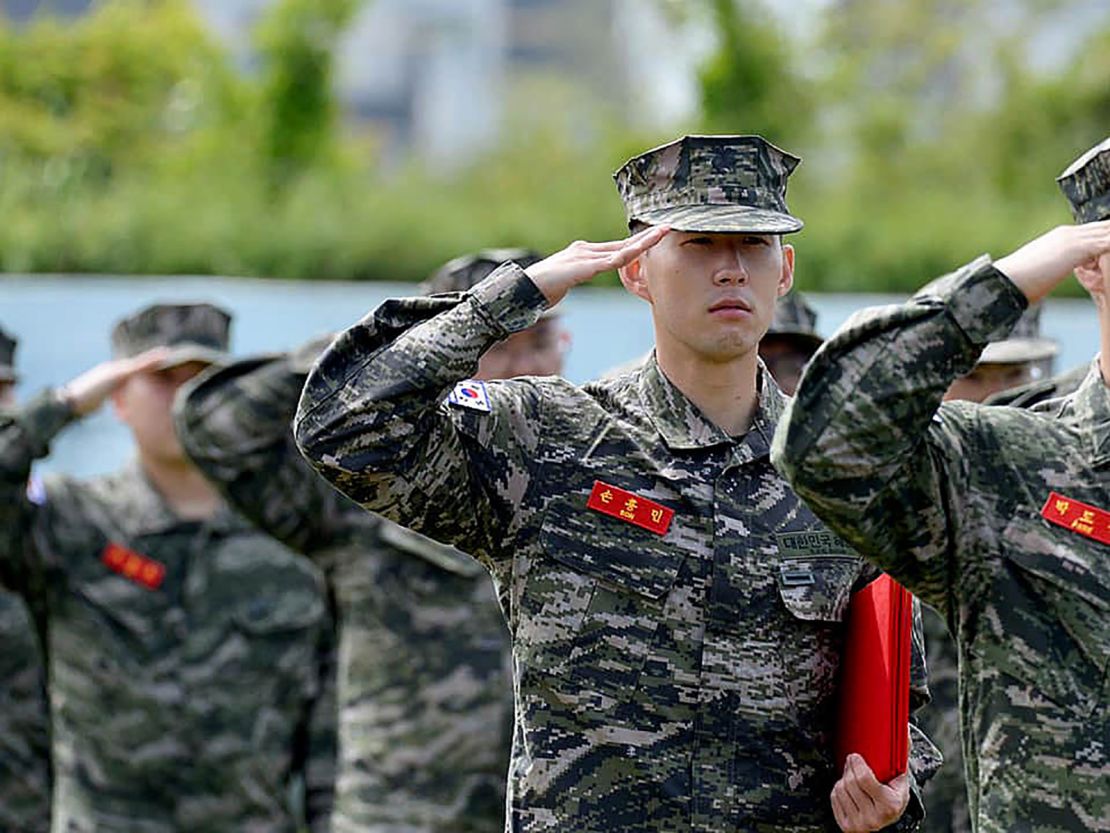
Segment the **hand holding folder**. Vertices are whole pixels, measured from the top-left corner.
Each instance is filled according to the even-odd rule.
[[[909,746],[909,688],[912,618],[912,595],[884,573],[851,596],[841,670],[838,722],[835,749],[839,771],[843,771],[847,756],[854,752],[862,756],[880,782],[885,783],[907,770]]]

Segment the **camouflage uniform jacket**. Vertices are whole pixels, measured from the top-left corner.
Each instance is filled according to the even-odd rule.
[[[15,833],[47,833],[50,826],[51,775],[50,768],[49,724],[42,651],[38,629],[23,599],[0,589],[0,830]]]
[[[341,663],[338,672],[340,759],[333,826],[336,833],[437,831],[497,833],[504,829],[505,784],[512,733],[512,689],[508,635],[487,573],[469,557],[371,514],[345,498],[311,469],[292,443],[291,424],[307,370],[297,356],[241,361],[200,379],[177,399],[176,426],[186,450],[236,507],[265,530],[317,561],[325,570],[337,601]],[[302,352],[314,359],[322,345]]]
[[[943,765],[923,789],[926,817],[920,829],[925,833],[970,833],[970,823],[959,731],[958,678],[958,658],[956,646],[940,614],[927,606],[921,611],[927,650],[926,654],[931,702],[916,714],[918,726],[943,752]]]
[[[959,648],[960,718],[973,824],[981,832],[1110,830],[1110,724],[1108,720],[1107,675],[1110,652],[1110,546],[1048,520],[1064,518],[1073,501],[1110,509],[1110,393],[1094,368],[1078,391],[1048,413],[940,402],[951,380],[973,366],[984,344],[1004,336],[1026,306],[1025,296],[984,258],[963,268],[940,296],[919,295],[906,304],[857,313],[816,356],[776,437],[774,459],[814,510],[860,551],[945,615]]]
[[[32,460],[46,453],[50,439],[73,417],[68,407],[49,391],[16,412],[0,414],[0,527],[7,531],[0,549],[0,578],[46,612],[55,771],[54,829],[60,832],[111,831],[174,833],[181,830],[291,832],[298,827],[289,792],[292,778],[304,774],[309,820],[314,831],[327,831],[334,779],[335,731],[333,674],[334,632],[320,575],[305,562],[225,509],[209,522],[185,522],[174,516],[136,464],[114,475],[83,482],[57,477],[25,487]]]
[[[333,342],[308,377],[295,426],[300,447],[324,474],[360,504],[432,536],[464,545],[491,570],[512,635],[517,725],[510,771],[508,829],[515,831],[835,831],[828,795],[836,779],[828,738],[849,592],[876,576],[799,502],[769,465],[769,442],[784,400],[764,372],[762,409],[746,436],[731,439],[704,418],[650,361],[642,371],[580,389],[558,378],[528,378],[469,386],[472,394],[488,393],[487,411],[444,403],[454,385],[474,371],[481,353],[500,338],[531,325],[546,307],[542,294],[515,264],[506,264],[465,295],[391,301]],[[621,509],[649,523],[651,504],[675,512],[664,535],[586,507],[597,480]]]

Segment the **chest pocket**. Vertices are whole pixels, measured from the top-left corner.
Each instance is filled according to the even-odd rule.
[[[974,652],[988,654],[984,659],[1014,677],[1029,684],[1060,705],[1078,709],[1081,714],[1091,714],[1103,700],[1110,659],[1110,586],[1106,571],[1110,564],[1110,547],[1050,524],[1039,517],[1019,515],[1010,522],[1005,531],[1004,571],[996,578],[994,598],[998,615],[981,617],[991,640],[973,647]]]
[[[777,581],[779,595],[788,615],[784,630],[788,637],[780,641],[786,697],[792,709],[803,715],[810,706],[831,702],[834,692],[843,648],[843,627],[853,587],[862,570],[859,557],[840,554],[814,555],[799,557],[784,557],[778,566]]]
[[[75,594],[71,614],[60,618],[59,628],[71,628],[78,639],[59,641],[77,649],[76,654],[88,654],[89,639],[100,643],[106,655],[142,664],[147,656],[161,653],[177,638],[172,634],[179,618],[164,586],[153,590],[111,569],[102,562],[107,542],[102,542],[96,550],[97,557],[82,564],[82,570],[71,579]],[[137,554],[147,557],[143,552],[136,550]]]
[[[853,586],[860,573],[860,560],[854,556],[838,554],[798,557],[784,557],[780,565],[777,578],[780,597],[788,611],[796,619],[815,622],[841,622],[845,618]]]
[[[634,692],[646,660],[663,626],[663,608],[685,558],[683,521],[676,515],[664,536],[585,508],[589,492],[558,500],[548,509],[540,536],[545,557],[533,568],[527,596],[528,620],[524,625],[524,642],[533,648],[546,673],[562,678],[561,693],[587,709],[607,710],[627,699]]]

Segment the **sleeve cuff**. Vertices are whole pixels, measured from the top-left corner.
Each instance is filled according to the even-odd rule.
[[[983,255],[960,270],[940,294],[956,323],[973,344],[981,346],[1007,337],[1022,314],[1028,307],[1028,300],[1007,276],[994,267],[988,255]]]
[[[45,455],[53,438],[65,427],[77,418],[71,406],[62,396],[58,389],[49,389],[32,398],[20,411],[19,419],[36,457]]]
[[[548,307],[545,296],[519,265],[510,261],[502,265],[467,293],[477,313],[500,339],[526,329],[536,324]]]

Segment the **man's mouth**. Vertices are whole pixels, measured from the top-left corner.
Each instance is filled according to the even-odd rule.
[[[752,308],[744,299],[735,298],[723,299],[716,302],[709,307],[710,314],[718,314],[724,317],[729,317],[738,316],[752,313]]]

